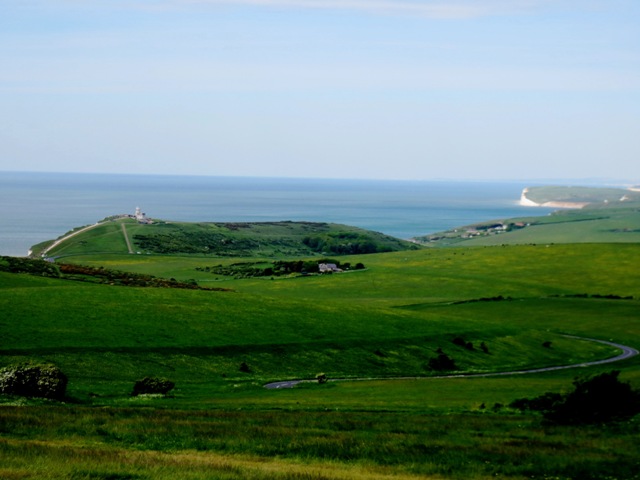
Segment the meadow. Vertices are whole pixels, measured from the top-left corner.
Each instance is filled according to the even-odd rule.
[[[622,379],[640,388],[640,359],[636,357],[616,364],[522,375],[464,378],[433,378],[448,374],[497,372],[588,362],[617,354],[611,346],[563,336],[567,334],[640,346],[640,245],[632,243],[548,244],[428,249],[340,257],[341,261],[364,264],[366,269],[335,274],[281,277],[238,278],[215,275],[199,267],[237,262],[238,258],[215,258],[205,255],[128,255],[120,250],[88,255],[79,251],[63,261],[224,287],[225,291],[120,286],[0,272],[0,330],[0,366],[26,361],[52,362],[70,376],[65,403],[0,396],[0,478],[124,479],[129,478],[310,479],[385,478],[634,479],[640,470],[638,419],[606,425],[563,426],[546,424],[538,414],[517,411],[508,406],[514,399],[570,390],[572,379],[618,368]],[[177,383],[168,396],[130,396],[134,381],[146,375],[165,377]],[[267,390],[262,385],[274,380],[313,379],[320,372],[337,381],[304,383],[292,389]],[[436,371],[429,365],[440,349],[455,361],[456,371]]]

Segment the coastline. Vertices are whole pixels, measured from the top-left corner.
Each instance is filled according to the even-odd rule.
[[[526,195],[529,191],[528,187],[527,187],[522,190],[522,191],[519,203],[521,206],[532,207],[540,207],[541,205],[529,199]]]
[[[491,218],[513,218],[522,216],[527,210],[516,203],[525,184],[504,182],[453,182],[441,181],[407,182],[311,180],[165,176],[78,174],[25,174],[0,175],[0,202],[4,207],[0,213],[0,255],[26,256],[30,247],[54,239],[82,225],[90,225],[116,212],[127,212],[141,203],[152,217],[189,222],[250,222],[291,220],[348,224],[406,239],[472,224]]]
[[[551,201],[540,204],[531,200],[526,196],[529,191],[528,187],[523,189],[520,199],[519,203],[521,206],[532,207],[564,208],[569,209],[581,209],[590,204],[588,202],[565,202]]]

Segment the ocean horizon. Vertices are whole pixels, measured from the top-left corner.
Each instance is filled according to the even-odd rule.
[[[0,172],[0,255],[25,256],[33,245],[56,238],[76,227],[92,224],[112,215],[134,212],[138,206],[148,217],[172,221],[201,222],[307,221],[341,223],[377,231],[399,238],[408,239],[482,221],[523,216],[545,215],[554,209],[524,207],[519,204],[521,190],[529,185],[519,182],[477,182],[319,179],[110,174],[12,172]]]

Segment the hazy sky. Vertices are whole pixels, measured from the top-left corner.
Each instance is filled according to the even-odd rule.
[[[29,0],[0,0],[0,170],[185,174],[292,177],[492,180],[613,178],[640,184],[640,0]]]

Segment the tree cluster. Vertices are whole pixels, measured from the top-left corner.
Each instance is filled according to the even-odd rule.
[[[336,260],[327,258],[316,260],[307,260],[275,261],[270,263],[262,262],[241,262],[228,265],[223,265],[199,267],[195,270],[208,272],[219,275],[226,276],[232,276],[238,278],[261,277],[273,277],[284,276],[294,274],[314,274],[319,273],[319,263],[326,263],[335,264],[339,269],[346,270],[352,269],[356,270],[365,269],[364,264],[358,263],[352,267],[351,263],[347,262],[342,263]]]
[[[314,252],[342,255],[366,254],[387,252],[393,250],[390,246],[377,242],[370,236],[362,233],[354,232],[331,232],[324,234],[307,236],[303,238],[302,242]]]

